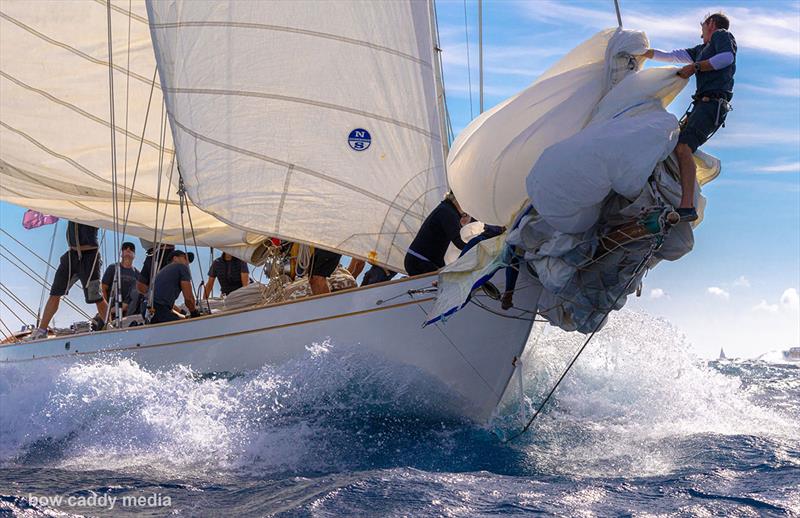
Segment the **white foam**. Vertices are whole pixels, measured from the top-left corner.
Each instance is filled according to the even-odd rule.
[[[740,378],[723,374],[692,354],[684,337],[665,320],[628,310],[612,314],[607,326],[592,340],[548,405],[548,411],[531,430],[532,437],[526,438],[539,461],[555,469],[594,475],[657,474],[667,473],[685,461],[675,447],[681,441],[700,434],[736,435],[740,434],[797,440],[800,435],[794,416],[754,402],[751,392],[743,388]],[[549,327],[524,359],[526,395],[536,407],[586,337]],[[506,404],[504,428],[519,428],[509,420],[518,403],[512,390]],[[534,331],[532,342],[538,340]]]

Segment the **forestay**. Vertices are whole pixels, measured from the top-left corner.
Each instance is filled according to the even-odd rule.
[[[316,245],[402,270],[403,258],[424,217],[440,201],[446,189],[433,34],[432,7],[427,1],[401,0],[389,2],[341,1],[248,2],[172,1],[147,2],[153,40],[181,170],[191,199],[207,212],[238,227]]]
[[[107,228],[113,228],[112,181],[109,101],[107,4],[100,0],[10,1],[0,3],[0,200],[78,221]],[[127,210],[121,200],[132,201],[126,233],[152,239],[154,228],[164,222],[164,240],[180,244],[183,240],[177,192],[178,176],[173,163],[172,139],[168,129],[161,147],[162,101],[144,2],[133,2],[129,17],[127,0],[112,3],[112,34],[115,92],[115,120],[121,220]],[[194,207],[191,212],[198,243],[224,249],[250,261],[264,237],[233,227]],[[159,172],[162,179],[159,205],[161,213],[156,224]],[[142,152],[134,186],[133,179],[142,135]]]

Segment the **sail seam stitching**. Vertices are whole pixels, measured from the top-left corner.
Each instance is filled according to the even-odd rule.
[[[284,167],[289,167],[291,164],[275,158],[231,145],[211,138],[195,131],[183,125],[177,118],[173,117],[172,121],[174,125],[195,138],[216,146],[247,156]],[[294,165],[293,170],[306,174],[331,183],[352,191],[379,202],[401,210],[409,210],[373,193],[338,179],[329,176],[317,171],[307,168]],[[413,215],[420,217],[417,213]]]
[[[308,99],[283,95],[249,91],[199,88],[187,88],[171,87],[166,89],[166,92],[180,94],[198,94],[232,96],[249,97],[270,99],[310,105],[355,114],[393,124],[419,133],[434,140],[440,141],[441,137],[423,128],[401,121],[377,114],[341,105]]]
[[[65,155],[60,154],[46,146],[26,133],[9,125],[1,120],[0,121],[0,125],[10,131],[24,138],[45,152],[68,163],[85,174],[105,184],[111,184],[110,181],[93,172],[73,159]],[[145,194],[134,190],[133,193],[138,194],[144,197],[147,196]]]
[[[88,61],[106,67],[110,67],[108,62],[91,56],[67,44],[51,38],[16,19],[0,11],[0,18],[4,19],[24,30],[36,37],[50,44],[64,49]],[[153,81],[147,78],[118,65],[113,65],[113,69],[116,71],[134,78],[148,85]],[[160,85],[156,83],[156,88],[161,89]]]
[[[69,109],[86,118],[110,128],[109,122],[86,111],[79,107],[57,97],[43,90],[31,86],[23,82],[0,69],[0,75],[18,86],[22,88],[38,94],[52,101]],[[137,140],[142,140],[154,149],[159,150],[159,145],[148,139],[142,139],[137,135],[116,125],[116,130],[127,137]],[[165,147],[164,152],[172,155],[175,151]]]
[[[293,27],[243,22],[213,21],[184,21],[178,22],[151,23],[150,27],[154,29],[172,29],[190,27],[225,27],[274,31],[291,33],[320,38],[333,40],[364,47],[390,54],[409,60],[426,67],[432,68],[431,64],[420,58],[391,48],[366,41],[333,34]]]

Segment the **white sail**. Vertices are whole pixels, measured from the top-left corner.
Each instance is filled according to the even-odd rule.
[[[364,258],[400,271],[407,248],[427,213],[440,201],[446,187],[430,5],[427,1],[399,0],[389,2],[355,1],[233,2],[166,0],[147,2],[152,35],[179,162],[189,195],[200,208],[237,227],[308,243]]]
[[[94,0],[77,1],[3,1],[0,5],[0,200],[89,224],[112,229],[114,223],[109,103],[107,3]],[[144,2],[135,1],[129,17],[127,0],[112,3],[112,33],[115,92],[115,119],[119,193],[132,201],[126,233],[152,239],[154,228],[164,222],[164,240],[177,243],[184,241],[177,192],[178,175],[174,172],[171,185],[168,181],[174,160],[171,135],[167,128],[162,152],[160,141],[162,130],[162,100]],[[223,248],[249,260],[263,237],[235,228],[196,208],[190,210],[198,243]],[[184,227],[191,242],[188,218],[185,214]],[[120,224],[128,209],[120,204]],[[157,200],[161,212],[156,223]],[[159,173],[162,179],[159,199]],[[137,158],[139,165],[134,185]],[[138,159],[140,140],[143,148]]]

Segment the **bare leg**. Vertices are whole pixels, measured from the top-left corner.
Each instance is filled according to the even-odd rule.
[[[330,293],[330,289],[328,285],[325,277],[319,276],[310,276],[309,282],[311,289],[313,295],[316,295]]]
[[[682,191],[682,195],[680,204],[680,208],[689,208],[694,207],[694,190],[696,179],[696,167],[691,149],[689,146],[683,143],[678,143],[675,150],[678,158],[680,173],[680,180]]]
[[[59,307],[60,301],[61,296],[50,295],[46,303],[43,313],[42,317],[39,323],[39,328],[45,330],[48,328],[50,322],[57,311]]]

